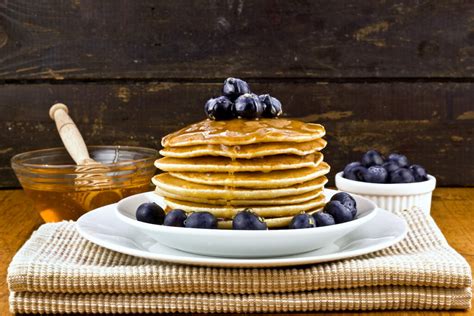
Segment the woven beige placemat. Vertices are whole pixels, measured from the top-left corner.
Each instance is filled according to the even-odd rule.
[[[426,287],[388,286],[384,287],[369,287],[339,290],[324,290],[295,293],[275,293],[242,295],[234,294],[169,294],[165,293],[145,294],[72,294],[42,293],[12,293],[10,297],[11,311],[18,313],[146,313],[175,313],[179,312],[188,313],[240,313],[263,312],[290,312],[352,310],[434,309],[443,310],[469,308],[471,293],[468,289],[453,289]]]
[[[80,237],[76,231],[72,222],[43,225],[20,250],[11,262],[8,273],[8,283],[12,291],[22,292],[101,293],[143,293],[148,292],[246,294],[273,292],[290,292],[328,288],[345,288],[380,285],[413,285],[457,288],[470,287],[471,281],[470,267],[464,259],[448,245],[444,237],[430,217],[425,217],[421,211],[415,210],[398,213],[409,223],[409,233],[406,239],[389,249],[351,259],[301,267],[252,269],[215,268],[197,267],[153,261],[130,256],[111,251],[95,245]]]
[[[409,233],[405,240],[385,250],[351,259],[308,266],[283,268],[243,269],[195,267],[147,260],[117,253],[92,244],[79,236],[71,222],[43,225],[22,248],[13,259],[8,272],[8,283],[12,292],[10,304],[13,310],[26,312],[45,311],[64,312],[68,310],[79,312],[92,311],[96,308],[112,312],[161,311],[232,311],[236,312],[253,311],[283,311],[406,308],[469,308],[471,293],[471,273],[468,263],[450,247],[432,219],[417,209],[397,213],[408,221]],[[169,297],[179,298],[178,303],[166,302]]]

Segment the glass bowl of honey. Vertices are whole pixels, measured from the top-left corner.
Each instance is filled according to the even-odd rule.
[[[25,192],[32,200],[36,209],[45,222],[56,222],[64,220],[76,220],[84,213],[99,207],[117,202],[122,198],[151,190],[151,179],[156,171],[154,163],[158,156],[158,151],[150,148],[127,146],[88,146],[90,157],[101,164],[101,168],[84,168],[75,164],[65,148],[54,148],[27,152],[16,155],[11,159],[12,166]]]

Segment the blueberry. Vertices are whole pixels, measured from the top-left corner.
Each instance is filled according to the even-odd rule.
[[[358,181],[364,181],[364,175],[366,174],[367,170],[368,169],[363,166],[360,165],[356,166],[355,166],[349,169],[348,170],[346,165],[346,168],[344,170],[343,177],[351,180]]]
[[[230,77],[225,80],[224,83],[222,90],[223,95],[227,97],[232,101],[233,101],[243,94],[250,93],[249,85],[244,81],[240,79]]]
[[[294,229],[309,228],[316,227],[315,219],[310,215],[306,213],[302,213],[295,216],[293,218],[289,226],[290,229]]]
[[[355,217],[357,213],[357,205],[355,199],[349,194],[345,192],[340,192],[332,196],[331,201],[337,201],[341,202],[344,206],[351,210],[353,217]]]
[[[144,203],[138,206],[138,207],[136,211],[136,217],[138,221],[154,224],[160,225],[163,224],[165,216],[166,215],[163,209],[157,204],[153,202],[149,203]]]
[[[390,183],[411,183],[415,181],[415,179],[412,173],[408,169],[404,168],[400,168],[388,174],[389,175],[388,179]]]
[[[378,151],[374,150],[368,150],[363,156],[361,161],[363,166],[367,167],[367,168],[374,165],[382,165],[384,161],[383,157],[382,156]]]
[[[215,120],[228,120],[234,118],[233,104],[226,96],[221,96],[216,98],[212,98],[207,101],[205,105],[205,112],[208,118]]]
[[[414,177],[415,182],[420,182],[428,180],[427,172],[426,171],[422,166],[418,165],[411,165],[409,168],[409,169]]]
[[[185,227],[184,222],[187,218],[186,214],[183,210],[179,209],[174,209],[172,210],[166,214],[163,225],[168,226],[181,227]]]
[[[343,172],[343,177],[346,173],[350,172],[350,170],[356,167],[361,166],[361,163],[357,161],[355,161],[350,163],[345,166]]]
[[[404,155],[399,154],[395,153],[391,153],[388,157],[387,159],[388,161],[392,161],[396,163],[401,167],[407,167],[409,164],[407,157]]]
[[[251,211],[251,209],[245,209],[245,210],[238,212],[234,218],[232,222],[232,226],[234,230],[266,230],[267,226],[263,219]]]
[[[263,105],[260,101],[257,95],[251,93],[247,93],[238,97],[235,101],[234,107],[235,115],[243,118],[248,119],[257,118],[261,116],[263,111]]]
[[[401,168],[400,167],[396,162],[392,161],[388,161],[382,164],[384,165],[382,165],[386,170],[389,173],[396,170],[397,169]]]
[[[264,94],[259,96],[259,99],[263,106],[263,111],[262,116],[268,118],[272,118],[279,117],[282,113],[282,107],[281,102],[277,99],[273,97],[268,94]]]
[[[315,219],[317,227],[327,226],[334,225],[335,223],[334,217],[331,215],[327,213],[320,211],[313,214],[313,218]]]
[[[208,212],[195,212],[190,215],[187,218],[184,222],[185,227],[192,228],[196,228],[213,229],[217,228],[217,221],[216,217],[212,214]]]
[[[336,224],[347,222],[352,220],[353,216],[351,210],[343,205],[340,201],[329,201],[325,206],[323,210],[323,212],[325,212],[331,215],[335,218],[334,219]]]
[[[376,183],[384,183],[387,181],[388,173],[386,169],[382,166],[375,165],[368,168],[366,173],[364,174],[364,178],[365,182]]]

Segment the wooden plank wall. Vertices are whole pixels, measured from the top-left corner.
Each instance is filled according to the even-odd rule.
[[[326,156],[334,171],[340,170],[345,163],[358,158],[367,149],[376,148],[385,152],[400,151],[438,177],[441,186],[474,185],[474,3],[470,1],[380,1],[226,0],[162,1],[140,0],[58,0],[44,1],[11,0],[0,3],[0,187],[19,186],[8,164],[13,154],[28,150],[62,145],[46,112],[52,103],[59,101],[67,104],[89,144],[126,144],[159,147],[160,138],[171,131],[203,118],[203,104],[210,96],[217,95],[222,81],[229,76],[246,78],[256,92],[268,92],[278,97],[284,104],[285,115],[324,124],[328,130]]]

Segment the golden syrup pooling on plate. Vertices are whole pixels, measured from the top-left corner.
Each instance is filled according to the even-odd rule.
[[[295,120],[283,119],[271,119],[249,120],[236,119],[228,121],[216,121],[207,119],[191,125],[166,136],[162,140],[163,147],[176,146],[187,146],[207,144],[213,144],[231,146],[270,142],[304,142],[322,138],[325,134],[325,130],[322,125],[313,123],[307,123]]]

